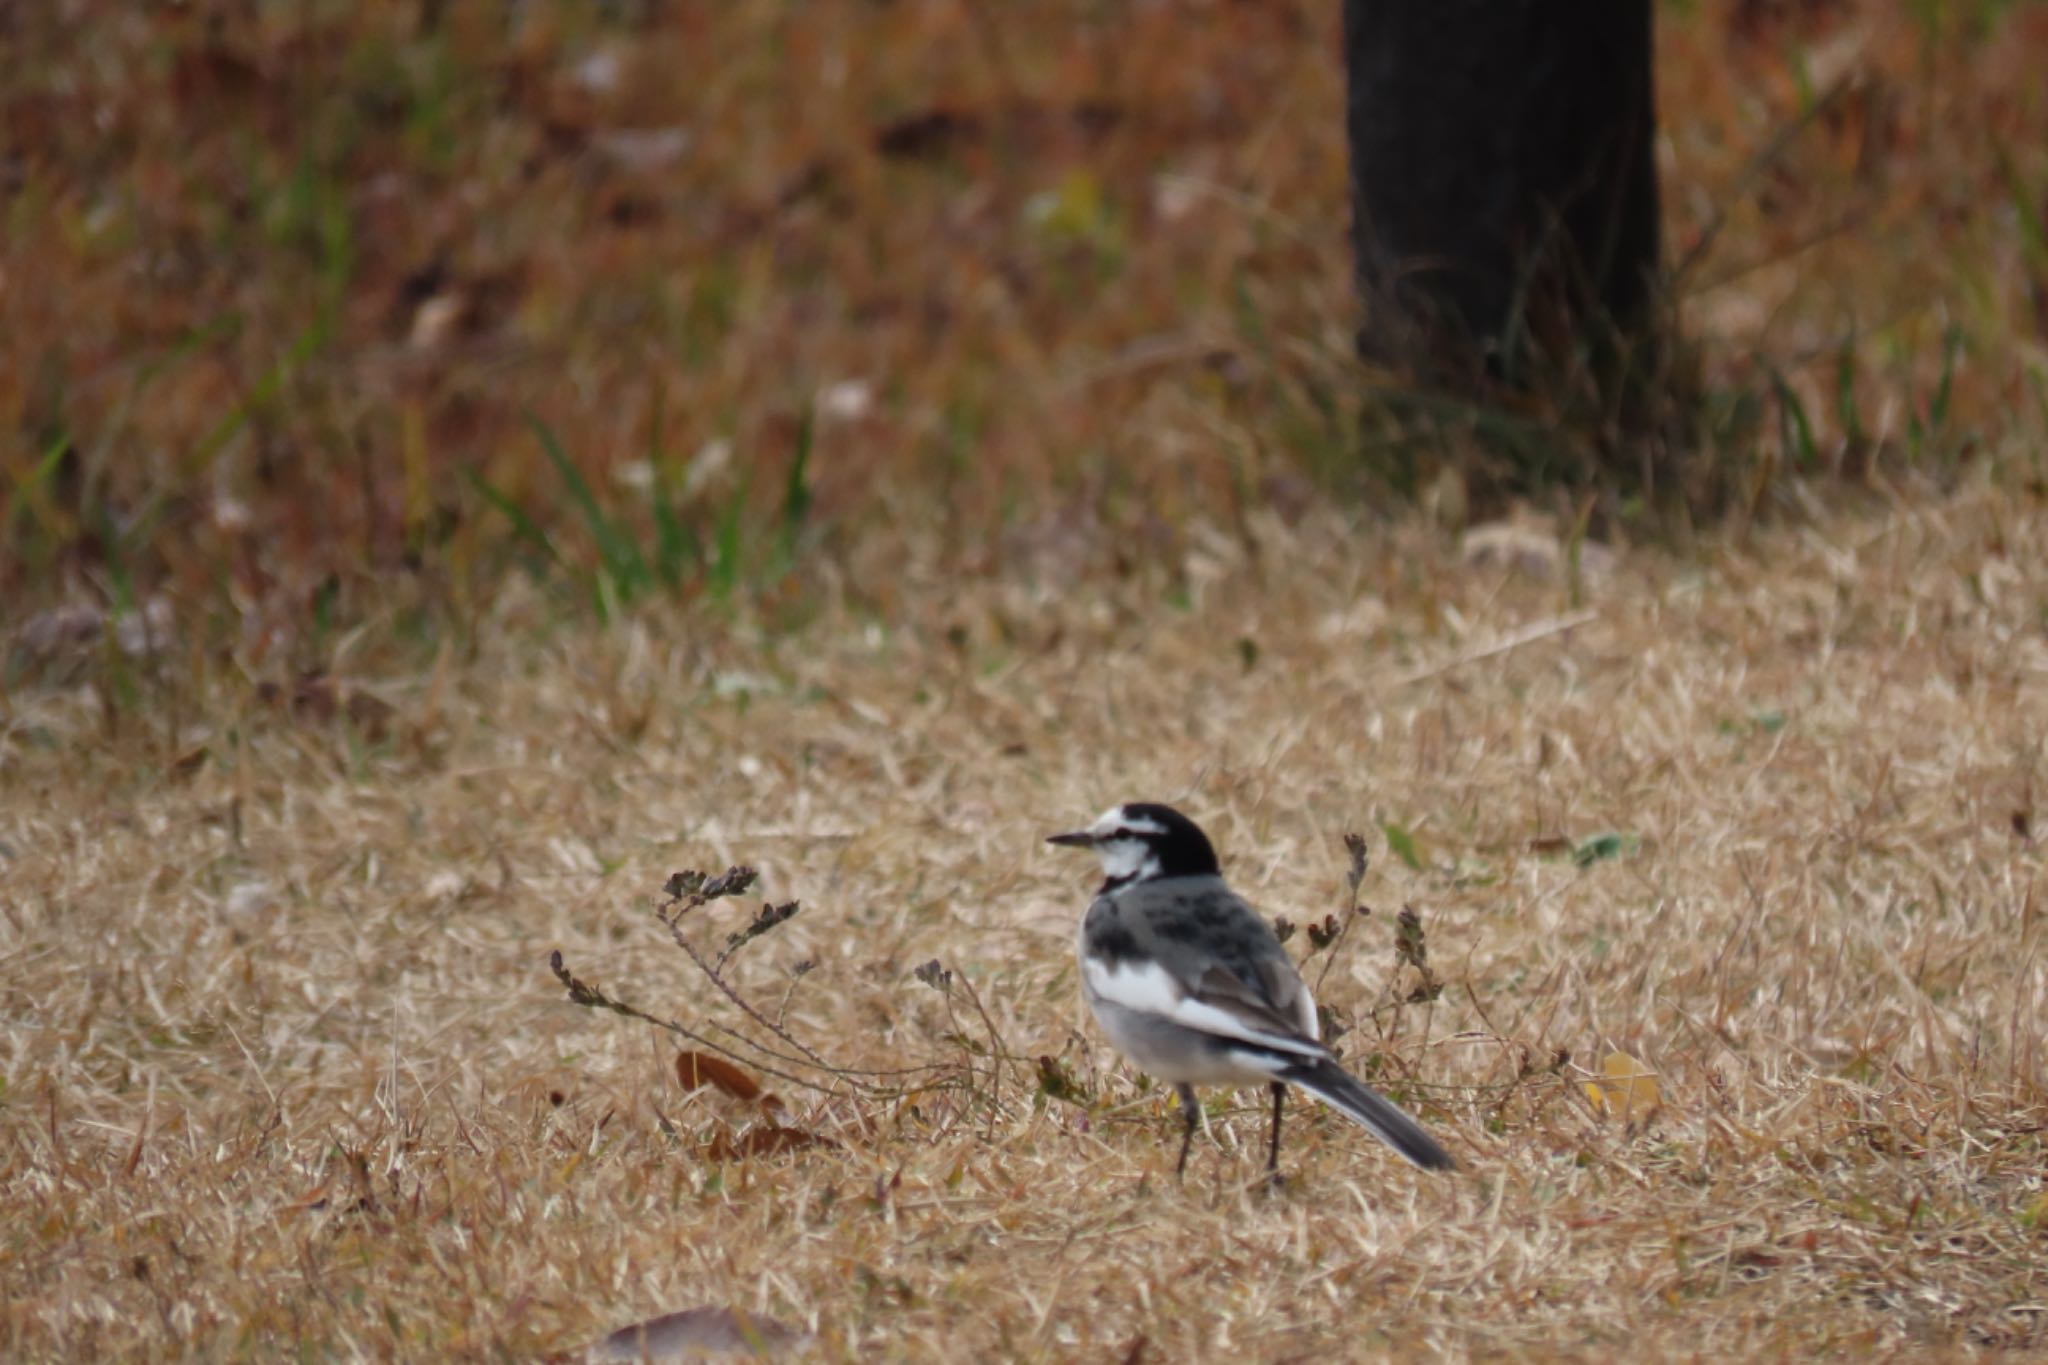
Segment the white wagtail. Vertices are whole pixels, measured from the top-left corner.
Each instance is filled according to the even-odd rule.
[[[1342,1070],[1319,1039],[1318,1013],[1305,982],[1268,923],[1225,884],[1211,841],[1188,817],[1165,805],[1137,803],[1111,808],[1085,830],[1051,836],[1050,843],[1089,848],[1100,858],[1106,878],[1080,924],[1078,946],[1084,994],[1091,1011],[1116,1048],[1143,1070],[1174,1085],[1183,1112],[1184,1134],[1176,1174],[1183,1173],[1198,1120],[1193,1084],[1269,1085],[1274,1099],[1268,1170],[1277,1181],[1281,1112],[1288,1084],[1304,1088],[1362,1125],[1412,1163],[1428,1169],[1453,1170],[1453,1159],[1407,1115]]]

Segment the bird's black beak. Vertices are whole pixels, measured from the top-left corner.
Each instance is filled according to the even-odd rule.
[[[1055,845],[1083,847],[1093,846],[1094,836],[1085,831],[1054,834],[1047,837],[1046,842]]]

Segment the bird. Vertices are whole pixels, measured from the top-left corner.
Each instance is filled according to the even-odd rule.
[[[1198,1119],[1196,1084],[1268,1085],[1273,1100],[1267,1178],[1278,1185],[1281,1118],[1288,1086],[1299,1087],[1345,1114],[1419,1168],[1455,1170],[1455,1160],[1409,1116],[1346,1072],[1320,1039],[1319,1019],[1310,991],[1270,925],[1225,882],[1210,838],[1189,818],[1168,805],[1142,802],[1115,805],[1082,830],[1048,836],[1049,844],[1087,849],[1098,855],[1105,878],[1080,923],[1077,943],[1084,999],[1115,1048],[1142,1070],[1174,1086],[1185,1124],[1175,1178],[1183,1178]]]

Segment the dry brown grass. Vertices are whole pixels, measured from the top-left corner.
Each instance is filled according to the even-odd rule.
[[[1576,575],[1544,534],[1451,535],[1332,511],[1325,489],[1359,487],[1334,12],[1321,4],[980,6],[950,1],[578,7],[216,4],[20,6],[3,17],[0,279],[0,1046],[0,1356],[544,1356],[666,1309],[725,1304],[804,1329],[839,1359],[1922,1354],[2047,1346],[2039,763],[2048,723],[2041,320],[2048,270],[2041,7],[1712,1],[1659,16],[1667,212],[1712,432],[1771,518],[1670,551],[1588,546]],[[1171,1101],[1116,1063],[1080,1015],[1069,938],[1092,878],[1037,837],[1129,797],[1175,800],[1212,829],[1241,888],[1296,921],[1339,908],[1348,830],[1368,834],[1377,860],[1324,996],[1359,1022],[1348,1053],[1443,1135],[1467,1171],[1427,1179],[1320,1111],[1291,1120],[1285,1194],[1256,1196],[1261,1115],[1225,1105],[1178,1189]],[[665,1016],[735,1022],[650,914],[671,871],[746,861],[804,911],[737,957],[739,986],[789,1016],[806,1040],[852,1065],[933,1064],[939,1084],[902,1103],[781,1089],[798,1127],[839,1144],[737,1161],[708,1154],[746,1115],[708,1091],[680,1094],[665,1036],[568,1003],[546,959]],[[680,588],[598,627],[580,619],[598,551],[522,420],[537,412],[643,546],[663,481],[706,544],[754,477],[742,571],[697,553]],[[1615,1052],[1653,1069],[1664,1108],[1635,1125],[1597,1111],[1583,1085]],[[510,570],[520,542],[466,471],[531,507],[567,561],[540,589]],[[802,525],[767,522],[806,408],[825,402]],[[1402,1006],[1393,917],[1413,905],[1446,991]],[[101,608],[153,600],[124,643],[95,645]],[[1778,477],[1799,464],[1870,478],[1857,493]],[[1081,1099],[1040,1096],[1038,1057],[1066,1067]],[[1608,832],[1625,855],[1578,865],[1558,852]],[[912,975],[935,958],[961,983],[953,1004]],[[1948,337],[1962,347],[1942,423],[1933,423]],[[1388,855],[1387,824],[1412,832],[1418,866]],[[699,915],[714,950],[745,909]]]
[[[916,543],[890,620],[838,605],[790,635],[664,614],[538,646],[518,631],[423,677],[380,679],[385,739],[223,687],[186,742],[209,750],[190,772],[154,767],[155,740],[110,747],[78,694],[20,700],[6,732],[4,1352],[11,1357],[327,1352],[416,1358],[566,1351],[636,1316],[725,1302],[815,1331],[828,1358],[1296,1355],[1769,1355],[2043,1345],[2043,1011],[2037,773],[2048,716],[2041,580],[2048,526],[2039,497],[1987,482],[1946,501],[1823,522],[1685,562],[1634,552],[1586,578],[1581,626],[1486,656],[1493,644],[1572,609],[1563,584],[1459,558],[1435,538],[1255,519],[1249,542],[1209,536],[1179,564],[1112,582],[943,584]],[[1234,879],[1271,913],[1318,914],[1341,896],[1343,831],[1374,829],[1369,904],[1324,993],[1362,1016],[1393,986],[1392,911],[1417,906],[1448,989],[1434,1005],[1379,1011],[1349,1042],[1462,1156],[1465,1174],[1424,1178],[1322,1111],[1293,1125],[1285,1195],[1260,1197],[1257,1106],[1230,1109],[1176,1190],[1170,1100],[1118,1066],[1080,1019],[1068,938],[1091,877],[1037,838],[1122,796],[1176,799],[1215,831]],[[661,1011],[699,1022],[720,1010],[649,913],[670,870],[746,860],[805,911],[739,957],[741,985],[772,1005],[799,958],[817,959],[791,1009],[805,1036],[854,1064],[961,1060],[943,1000],[910,973],[933,957],[972,983],[1016,1062],[976,1087],[891,1106],[790,1099],[838,1148],[716,1163],[699,1152],[732,1112],[677,1092],[667,1044],[645,1027],[566,1004],[545,956]],[[1634,1129],[1593,1112],[1580,1081],[1612,1049],[1653,1067],[1667,1106]],[[1534,851],[1610,829],[1640,837],[1633,855],[1581,866]],[[1035,1102],[1031,1057],[1062,1057],[1094,1102]],[[1379,821],[1413,830],[1422,869],[1385,856]]]

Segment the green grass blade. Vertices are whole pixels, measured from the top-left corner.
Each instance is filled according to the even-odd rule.
[[[1929,401],[1927,423],[1930,437],[1938,436],[1946,427],[1957,361],[1963,345],[1963,334],[1960,326],[1952,325],[1945,330],[1942,365],[1935,390]]]
[[[323,326],[317,323],[296,337],[285,356],[263,374],[244,399],[229,409],[201,439],[186,461],[186,468],[195,470],[209,468],[218,454],[236,436],[258,411],[273,400],[293,373],[324,346],[325,334]]]
[[[655,535],[653,571],[663,587],[674,593],[682,587],[686,572],[699,558],[701,549],[694,529],[678,512],[661,438],[664,425],[665,401],[663,390],[658,385],[655,390],[646,457],[652,476],[650,513]]]
[[[1838,419],[1841,423],[1844,435],[1851,448],[1860,448],[1866,443],[1866,437],[1856,393],[1855,339],[1852,335],[1840,348],[1836,362],[1836,392],[1835,396]]]
[[[655,572],[662,585],[670,591],[680,590],[684,582],[686,570],[700,558],[701,550],[695,531],[678,513],[665,488],[665,481],[658,477],[651,511],[655,529]]]
[[[1576,866],[1583,868],[1599,862],[1633,855],[1641,845],[1639,836],[1626,832],[1605,832],[1588,838],[1575,847],[1572,854],[1572,860]]]
[[[40,489],[47,483],[66,451],[72,447],[69,433],[61,430],[51,440],[47,450],[16,483],[8,505],[7,531],[11,534],[14,525],[30,502],[40,500]]]
[[[591,536],[604,571],[613,579],[617,599],[623,602],[647,589],[653,578],[641,550],[630,534],[605,514],[592,489],[549,428],[530,412],[526,418]]]
[[[794,453],[784,487],[780,517],[782,559],[785,565],[793,561],[802,527],[812,502],[812,495],[807,480],[808,467],[814,443],[816,416],[814,407],[807,407],[799,423]]]
[[[1383,822],[1382,831],[1387,840],[1390,851],[1412,870],[1421,871],[1424,865],[1412,833],[1403,826],[1394,822]]]
[[[749,490],[749,480],[743,478],[728,498],[721,513],[715,536],[715,552],[710,571],[711,586],[719,597],[729,596],[738,585],[743,548],[745,508]]]
[[[1801,469],[1812,470],[1818,467],[1819,457],[1811,424],[1802,402],[1780,373],[1772,369],[1770,379],[1779,402],[1779,421],[1781,445]]]
[[[473,469],[466,469],[462,472],[474,489],[506,518],[518,540],[533,549],[544,564],[566,567],[561,555],[543,529],[513,500],[492,485]],[[544,576],[540,570],[531,570],[536,578]]]

